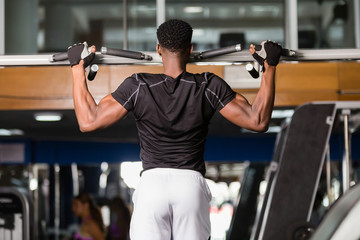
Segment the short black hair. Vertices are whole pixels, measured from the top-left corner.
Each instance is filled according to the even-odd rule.
[[[193,30],[191,26],[187,22],[177,19],[172,19],[163,23],[158,27],[157,32],[157,36],[159,44],[163,47],[172,52],[180,52],[186,50],[191,46],[191,42]]]

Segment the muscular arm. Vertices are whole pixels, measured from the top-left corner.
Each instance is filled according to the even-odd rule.
[[[245,98],[239,94],[220,111],[223,116],[230,121],[239,126],[254,131],[263,132],[267,130],[271,118],[271,114],[273,109],[275,93],[275,71],[276,67],[268,65],[265,60],[265,72],[263,72],[262,77],[260,88],[252,104],[249,103],[246,98]]]
[[[113,98],[110,94],[105,97],[97,104],[94,100],[88,89],[86,82],[85,73],[83,66],[83,61],[81,60],[79,64],[72,67],[73,85],[73,99],[75,110],[76,115],[79,125],[81,131],[84,132],[94,131],[95,130],[105,128],[109,126],[122,118],[127,114],[127,110]]]

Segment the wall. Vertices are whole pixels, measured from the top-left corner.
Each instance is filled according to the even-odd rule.
[[[360,100],[360,62],[302,62],[300,63],[283,63],[279,64],[276,74],[276,91],[275,106],[297,106],[306,102],[315,101]],[[72,86],[71,71],[69,67],[65,66],[59,66],[43,67],[10,67],[0,69],[0,110],[46,109],[73,109],[72,96]],[[162,66],[136,65],[121,65],[117,66],[111,65],[102,65],[94,81],[88,83],[91,92],[97,101],[106,95],[114,91],[123,80],[135,72],[141,72],[162,73]],[[224,78],[224,66],[200,66],[191,64],[187,70],[190,72],[198,72],[211,71]],[[235,90],[247,97],[251,103],[257,93],[257,88],[251,88],[241,89],[237,88]]]

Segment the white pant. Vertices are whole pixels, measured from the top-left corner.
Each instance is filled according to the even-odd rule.
[[[210,234],[209,203],[211,199],[211,194],[206,182],[201,173],[191,170],[185,170],[166,168],[157,168],[144,171],[141,178],[139,186],[135,191],[133,197],[134,209],[131,221],[130,232],[130,236],[131,240],[209,240]]]

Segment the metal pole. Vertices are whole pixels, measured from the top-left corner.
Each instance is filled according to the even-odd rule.
[[[78,170],[77,165],[76,163],[72,163],[71,166],[72,177],[73,183],[73,196],[77,196],[79,193],[79,183]]]
[[[343,184],[343,192],[345,193],[350,187],[350,161],[349,142],[349,128],[348,126],[350,111],[349,109],[343,109],[342,112],[344,123],[344,154],[342,164]]]
[[[54,230],[55,240],[59,240],[60,226],[60,165],[58,164],[54,164],[55,187],[55,192],[54,196],[55,198],[54,202],[55,206],[55,213],[54,226]]]
[[[354,24],[355,42],[355,46],[356,48],[360,48],[360,0],[354,0]]]
[[[156,21],[157,23],[157,28],[160,25],[164,22],[165,22],[166,18],[166,13],[165,0],[158,0],[156,1],[157,11]]]
[[[39,185],[33,192],[33,212],[34,216],[33,221],[34,219],[33,228],[33,235],[36,240],[38,238],[38,234],[39,212]],[[38,183],[39,181],[39,167],[36,165],[30,165],[29,173],[30,172],[32,172],[34,180],[35,178]]]
[[[123,49],[126,50],[128,49],[128,31],[127,14],[127,0],[123,0]]]
[[[4,55],[5,53],[5,0],[0,0],[0,55]]]
[[[329,142],[327,146],[326,157],[326,177],[327,189],[327,193],[329,201],[329,206],[333,201],[333,199],[331,187],[331,170],[330,147]]]
[[[297,9],[298,3],[297,5],[297,0],[285,0],[285,9],[284,7],[285,13],[285,47],[295,50],[299,49],[298,48],[298,22],[297,15],[298,17]]]

